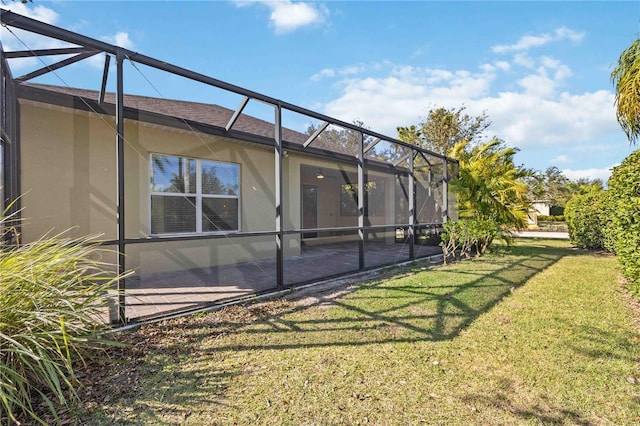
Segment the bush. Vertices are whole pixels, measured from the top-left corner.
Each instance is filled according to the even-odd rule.
[[[602,249],[606,248],[605,239],[605,229],[609,220],[608,195],[606,191],[599,191],[586,194],[574,196],[565,206],[565,216],[571,242],[576,246],[583,248],[594,249]]]
[[[46,405],[50,414],[57,418],[57,408],[78,398],[74,388],[77,383],[73,370],[73,363],[93,350],[101,347],[106,341],[96,336],[109,303],[107,292],[117,277],[105,275],[105,265],[95,259],[98,247],[88,239],[71,239],[55,236],[16,247],[0,246],[0,421],[7,424],[18,423],[18,418],[27,416],[40,423],[46,424],[40,417],[42,410],[41,406]],[[0,220],[0,229],[6,229],[6,220]],[[33,397],[38,397],[38,406],[33,403]]]
[[[622,268],[622,272],[631,284],[631,289],[635,294],[640,295],[640,149],[631,154],[618,166],[613,169],[613,173],[608,182],[610,196],[611,218],[607,233],[610,240],[609,245],[617,255]]]
[[[445,263],[450,258],[455,258],[458,254],[462,256],[469,257],[476,255],[482,255],[489,247],[495,238],[508,238],[509,234],[501,229],[500,225],[493,221],[487,220],[468,219],[455,222],[448,222],[443,225],[444,231],[441,235],[441,242],[440,244],[443,248],[444,259]]]
[[[544,215],[538,215],[537,217],[538,221],[545,221],[560,222],[565,221],[565,216],[561,214],[562,215],[552,215],[548,216]]]

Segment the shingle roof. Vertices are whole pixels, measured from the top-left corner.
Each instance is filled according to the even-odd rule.
[[[218,105],[185,101],[124,94],[124,107],[139,110],[218,127],[224,129],[235,111]],[[235,130],[273,139],[275,135],[274,124],[242,113],[233,126]],[[76,88],[38,84],[24,83],[26,87],[97,101],[99,95],[99,91]],[[307,135],[287,128],[283,128],[283,140],[294,143],[301,144],[307,139]],[[106,93],[103,101],[107,104],[115,104],[115,93]]]

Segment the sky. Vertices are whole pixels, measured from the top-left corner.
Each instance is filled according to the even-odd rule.
[[[18,1],[0,0],[0,7],[225,81],[239,86],[349,122],[362,121],[369,129],[395,138],[397,127],[418,124],[432,108],[464,108],[472,116],[485,113],[491,122],[486,137],[497,137],[520,150],[515,162],[538,171],[556,165],[570,180],[583,177],[607,180],[613,167],[639,147],[630,145],[615,119],[614,90],[609,77],[621,52],[640,34],[640,1],[466,1],[348,1],[305,2],[301,1],[34,1],[26,6]],[[126,65],[124,90],[129,93],[220,104],[235,109],[241,99],[143,66]],[[99,90],[104,59],[96,57],[32,81]],[[6,51],[58,47],[58,42],[16,31],[0,30],[0,39]],[[43,66],[30,59],[10,63],[15,76]],[[303,132],[310,123],[308,119],[291,116],[282,124]],[[263,117],[264,105],[252,106],[247,112]],[[46,58],[51,64],[61,58]],[[113,72],[108,83],[113,87]]]

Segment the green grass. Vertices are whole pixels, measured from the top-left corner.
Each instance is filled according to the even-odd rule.
[[[500,247],[486,257],[429,269],[404,269],[394,277],[362,284],[357,290],[336,299],[319,300],[313,307],[282,301],[170,321],[146,327],[124,337],[133,342],[133,366],[120,368],[100,385],[101,389],[75,414],[83,424],[188,425],[217,424],[460,424],[640,424],[640,386],[638,318],[619,282],[614,257],[570,249],[562,241],[527,241],[510,248]]]

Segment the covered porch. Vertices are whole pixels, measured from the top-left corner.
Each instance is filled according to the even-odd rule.
[[[127,284],[126,310],[129,322],[135,322],[180,312],[210,307],[249,296],[276,290],[276,259],[264,259],[234,264],[191,269],[177,272],[167,272],[154,274],[142,277],[136,276],[129,278]],[[285,287],[289,288],[298,285],[359,272],[359,253],[357,240],[323,244],[303,244],[300,255],[292,256],[285,259]],[[410,260],[408,240],[399,237],[402,229],[398,229],[398,240],[391,244],[372,241],[366,244],[365,266],[370,269],[393,263],[402,263]],[[421,243],[416,245],[417,250],[415,258],[428,259],[434,262],[440,262],[442,251],[437,244],[437,239],[425,237],[420,239]]]
[[[25,218],[8,243],[33,241],[52,229],[74,236],[101,235],[101,244],[112,252],[104,258],[121,277],[113,291],[117,295],[112,320],[121,324],[191,310],[225,300],[403,262],[439,253],[438,236],[444,222],[457,219],[455,197],[449,190],[449,181],[458,173],[458,161],[363,127],[362,123],[350,123],[135,52],[0,9],[0,23],[67,44],[57,49],[0,51],[0,117],[3,135],[0,141],[0,208]],[[99,54],[105,61],[92,87],[71,87],[73,79],[64,75],[70,65]],[[25,57],[67,58],[14,78],[10,64]],[[193,89],[166,96],[157,89],[168,75],[168,85]],[[124,83],[137,80],[144,82],[125,95]],[[182,98],[182,93],[197,93],[198,98]]]

